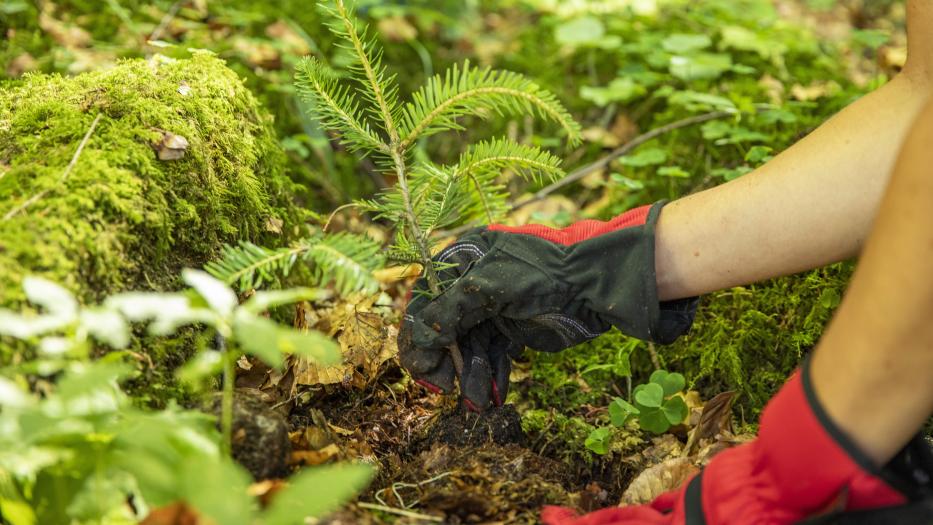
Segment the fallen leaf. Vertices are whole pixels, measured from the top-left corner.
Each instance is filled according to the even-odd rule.
[[[807,86],[796,84],[791,87],[791,94],[796,100],[803,101],[810,101],[833,95],[841,89],[838,83],[834,81],[824,81],[822,82],[814,82]]]
[[[10,60],[5,71],[8,77],[20,77],[23,73],[35,70],[38,66],[37,62],[33,56],[27,52],[25,52]]]
[[[54,6],[51,2],[45,2],[39,15],[38,22],[39,27],[45,32],[57,43],[63,47],[70,50],[77,48],[84,48],[90,46],[92,41],[92,37],[90,33],[84,29],[76,25],[69,24],[57,19],[53,16]]]
[[[313,466],[320,465],[327,462],[336,457],[340,454],[340,448],[335,444],[331,444],[319,450],[303,450],[293,451],[291,455],[291,464],[296,465]]]
[[[700,470],[688,458],[673,458],[664,461],[641,472],[630,484],[621,497],[620,506],[644,504],[652,501],[661,494],[680,487],[688,478]]]
[[[280,20],[266,27],[265,34],[284,47],[286,52],[299,56],[303,56],[311,53],[312,51],[307,41],[290,25],[284,21]]]
[[[152,510],[149,514],[139,525],[198,525],[202,523],[195,511],[182,502],[177,502],[169,505]]]

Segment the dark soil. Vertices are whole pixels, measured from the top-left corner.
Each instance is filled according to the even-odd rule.
[[[487,443],[492,443],[500,445],[514,445],[527,446],[527,439],[521,425],[521,417],[513,405],[508,404],[501,407],[492,407],[481,414],[456,409],[441,416],[428,433],[426,440],[422,444],[423,449],[435,443],[440,443],[458,446],[481,446]]]

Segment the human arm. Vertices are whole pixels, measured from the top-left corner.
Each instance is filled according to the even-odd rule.
[[[606,509],[578,518],[570,509],[548,508],[542,518],[547,525],[678,525],[695,523],[724,524],[762,523],[772,525],[792,524],[816,514],[861,511],[865,523],[929,523],[933,518],[933,460],[929,443],[916,434],[933,411],[933,381],[928,377],[933,364],[933,168],[933,98],[911,128],[884,196],[847,295],[810,359],[765,407],[757,440],[716,455],[703,472],[678,491],[662,495],[649,506]]]
[[[904,136],[933,86],[933,3],[928,0],[908,1],[908,61],[901,73],[884,86],[857,101],[759,169],[740,178],[670,203],[658,220],[656,248],[656,269],[659,299],[666,300],[692,296],[810,269],[851,257],[857,253],[867,235]]]

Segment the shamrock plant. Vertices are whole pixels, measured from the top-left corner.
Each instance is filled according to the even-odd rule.
[[[300,332],[281,326],[261,314],[272,307],[320,297],[319,290],[297,289],[257,293],[241,305],[227,285],[199,270],[185,270],[181,276],[190,289],[175,293],[126,292],[109,297],[100,305],[84,308],[64,287],[40,278],[25,278],[23,291],[36,309],[23,313],[0,309],[0,335],[20,340],[35,349],[35,359],[0,371],[0,516],[13,525],[44,523],[136,523],[154,508],[181,500],[212,522],[237,525],[285,525],[333,510],[367,484],[372,470],[366,465],[337,465],[300,472],[267,510],[261,513],[246,495],[250,476],[230,459],[229,450],[233,397],[233,363],[242,352],[252,354],[272,366],[280,366],[286,353],[300,354],[321,363],[334,364],[341,358],[336,344],[319,332]],[[145,324],[149,335],[169,336],[185,325],[213,331],[223,343],[217,349],[203,348],[186,366],[188,376],[216,375],[223,370],[222,434],[217,433],[212,417],[172,406],[158,413],[134,408],[118,383],[132,374],[123,362],[121,350],[130,346],[132,324]],[[87,362],[92,349],[101,345],[116,350],[93,362]],[[44,385],[41,397],[30,386],[41,378]]]
[[[637,420],[640,429],[657,434],[664,433],[672,426],[682,423],[686,418],[688,411],[687,406],[681,394],[685,386],[685,379],[683,375],[662,370],[656,370],[650,377],[648,383],[638,385],[632,392],[632,403],[620,397],[614,398],[608,409],[611,424],[616,427],[625,427],[630,421]],[[601,427],[594,430],[586,439],[585,447],[598,454],[608,453],[611,437],[611,427]]]

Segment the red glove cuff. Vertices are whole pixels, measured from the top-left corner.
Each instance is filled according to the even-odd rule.
[[[808,359],[800,371],[794,374],[766,407],[762,416],[759,436],[755,445],[758,450],[758,463],[754,470],[769,473],[782,506],[800,511],[806,516],[837,505],[847,510],[854,510],[902,504],[907,501],[902,492],[895,489],[896,480],[874,464],[830,419],[817,398],[810,380]]]
[[[624,228],[646,224],[649,212],[653,205],[646,205],[628,211],[608,221],[588,220],[582,220],[562,229],[556,229],[541,225],[533,224],[517,227],[512,227],[499,224],[491,224],[487,230],[532,235],[559,244],[567,246]]]

